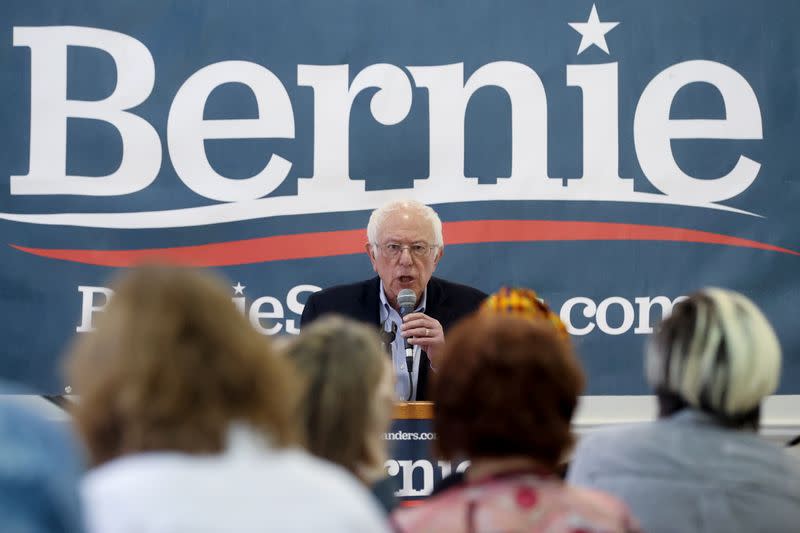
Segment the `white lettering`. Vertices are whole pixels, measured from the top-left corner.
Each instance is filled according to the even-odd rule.
[[[273,335],[281,331],[283,324],[279,321],[284,318],[284,310],[280,301],[272,296],[264,296],[255,300],[250,308],[249,317],[251,324],[260,332],[266,335]],[[279,319],[270,327],[266,327],[262,326],[261,318],[270,320]],[[271,306],[271,310],[266,312],[262,311],[262,307],[266,305]]]
[[[76,328],[76,332],[89,332],[94,330],[93,323],[93,316],[95,312],[102,312],[108,304],[114,292],[108,288],[96,286],[78,286],[78,291],[82,294],[81,317],[81,323]],[[95,295],[102,295],[103,299],[102,303],[95,303]]]
[[[573,297],[566,301],[563,305],[560,312],[560,318],[565,325],[569,333],[573,335],[586,335],[594,329],[595,325],[591,320],[585,327],[577,327],[572,323],[571,314],[573,307],[580,305],[584,306],[583,313],[584,317],[591,318],[595,315],[597,308],[596,304],[590,299],[585,297]]]
[[[402,472],[402,482],[401,489],[396,492],[397,497],[406,497],[427,496],[432,492],[434,476],[433,466],[430,461],[424,459],[420,459],[415,461],[407,460],[390,460],[386,462],[386,466],[388,475],[393,477]],[[415,489],[413,482],[413,473],[419,467],[423,473],[423,484],[421,489]]]
[[[449,461],[438,460],[437,465],[441,472],[442,478],[446,477],[450,475],[452,470],[452,463]],[[471,464],[470,461],[461,461],[456,467],[456,473],[463,473],[469,466]]]
[[[511,104],[512,156],[510,179],[498,181],[498,186],[506,188],[530,188],[533,180],[539,180],[541,186],[561,187],[560,181],[547,179],[547,99],[541,80],[535,71],[524,64],[507,61],[500,61],[481,66],[465,84],[463,63],[442,66],[408,67],[417,85],[428,89],[429,95],[430,135],[430,170],[428,178],[414,187],[429,188],[461,187],[464,183],[465,117],[469,101],[475,92],[484,87],[495,86],[503,89],[509,96]]]
[[[290,311],[298,315],[302,315],[305,304],[301,304],[298,298],[301,293],[308,292],[314,293],[322,289],[314,285],[304,284],[293,287],[287,294],[287,306]],[[286,333],[291,334],[299,334],[300,330],[295,324],[295,319],[288,319],[286,322]]]
[[[633,191],[633,180],[620,178],[618,156],[619,149],[618,76],[618,63],[611,63],[599,65],[567,65],[567,85],[581,87],[583,97],[583,179],[569,181],[570,188],[582,195],[591,196],[598,193],[607,194],[612,191],[618,194],[628,194]]]
[[[125,195],[144,189],[157,177],[161,164],[161,142],[155,130],[145,119],[126,111],[143,102],[151,93],[155,78],[154,62],[148,49],[139,41],[124,34],[102,29],[68,26],[47,27],[15,27],[13,31],[13,46],[28,46],[31,51],[31,94],[30,159],[28,175],[10,177],[10,192],[14,195],[46,195],[57,194],[99,196]],[[118,130],[122,143],[122,157],[118,169],[111,174],[99,177],[66,175],[67,118],[93,119],[109,123]],[[116,67],[117,82],[112,94],[100,101],[67,100],[67,46],[89,47],[103,50],[111,56]]]
[[[560,317],[570,334],[581,336],[589,334],[597,327],[600,332],[609,335],[620,335],[630,331],[638,317],[637,327],[633,330],[633,334],[650,334],[654,329],[650,326],[653,321],[653,306],[658,305],[661,311],[659,319],[666,318],[670,313],[674,305],[687,298],[684,296],[679,296],[671,300],[667,296],[644,297],[635,297],[636,306],[628,299],[618,296],[607,297],[598,304],[590,298],[579,296],[566,300],[560,309]],[[613,306],[618,306],[623,314],[619,325],[611,325],[608,318],[609,310]],[[589,321],[582,325],[573,324],[572,317],[573,308],[582,306],[582,314]]]
[[[388,476],[395,477],[402,474],[402,482],[401,487],[395,494],[399,497],[410,497],[427,496],[432,492],[434,481],[434,468],[433,463],[425,459],[413,460],[398,460],[390,459],[385,462],[385,466]],[[439,460],[436,464],[440,471],[439,474],[442,479],[451,474],[453,467],[452,462]],[[422,486],[416,489],[413,482],[414,470],[418,468],[422,470]],[[455,468],[455,472],[462,473],[470,466],[470,461],[461,461]]]
[[[761,164],[741,155],[728,175],[709,179],[694,178],[680,170],[671,148],[672,139],[763,139],[761,111],[755,93],[745,78],[731,67],[712,61],[694,60],[670,66],[654,77],[639,98],[633,125],[635,148],[644,174],[662,193],[633,191],[633,181],[619,176],[619,64],[566,65],[566,85],[581,88],[583,108],[583,176],[565,185],[547,176],[547,96],[539,74],[524,63],[500,60],[482,66],[465,80],[464,63],[405,67],[383,64],[368,65],[350,81],[350,65],[297,65],[297,84],[314,90],[314,135],[313,176],[298,179],[297,196],[269,196],[288,176],[292,163],[274,153],[259,174],[241,180],[225,177],[212,168],[204,148],[205,139],[294,138],[294,113],[285,86],[269,69],[248,61],[224,61],[203,67],[188,78],[175,95],[167,119],[167,145],[176,173],[198,195],[229,204],[134,212],[0,213],[0,219],[32,223],[114,228],[157,228],[193,226],[286,215],[351,211],[377,207],[397,193],[392,190],[366,191],[364,181],[351,179],[349,164],[349,127],[353,102],[365,89],[378,88],[370,101],[370,111],[377,122],[391,127],[408,117],[413,101],[412,81],[429,92],[429,177],[418,177],[407,195],[431,204],[520,200],[568,201],[593,200],[687,205],[753,215],[739,208],[717,204],[741,193],[755,181]],[[128,111],[148,98],[155,82],[155,67],[149,50],[138,40],[117,32],[83,27],[14,27],[13,44],[31,48],[31,108],[29,172],[24,176],[11,176],[10,190],[13,195],[60,194],[104,196],[130,194],[150,185],[161,169],[161,141],[151,124]],[[470,101],[478,90],[493,86],[505,92],[510,100],[511,173],[495,185],[481,184],[464,176],[465,136],[464,125]],[[123,154],[118,170],[106,176],[94,177],[66,175],[67,120],[71,118],[99,120],[113,125],[121,134]],[[71,45],[94,48],[110,53],[117,70],[117,83],[110,97],[97,101],[68,100],[66,51]],[[721,93],[726,118],[713,120],[671,120],[672,100],[684,86],[698,83],[709,84]],[[205,105],[213,90],[226,83],[244,84],[253,93],[258,107],[255,119],[203,120]],[[596,323],[578,328],[588,334]],[[582,309],[593,317],[598,309]]]
[[[204,145],[205,139],[286,138],[294,138],[294,116],[288,94],[282,83],[271,71],[254,63],[242,61],[226,61],[204,67],[191,76],[177,92],[169,113],[167,129],[169,151],[175,171],[188,187],[202,196],[220,201],[237,201],[257,199],[271,192],[281,184],[291,170],[291,162],[273,153],[264,169],[256,175],[245,179],[233,179],[222,176],[215,171],[208,160]],[[206,101],[213,90],[223,84],[233,82],[244,84],[253,91],[258,107],[258,117],[254,119],[208,120],[203,118]]]
[[[685,296],[680,296],[671,301],[665,296],[657,296],[652,298],[648,297],[636,297],[635,301],[638,307],[638,324],[634,331],[635,334],[649,334],[653,332],[651,325],[652,316],[651,309],[653,305],[658,304],[661,309],[661,319],[666,318],[671,312],[674,305],[687,297]]]
[[[386,64],[376,64],[363,69],[349,85],[349,65],[318,66],[312,65],[297,65],[298,86],[311,86],[314,90],[314,175],[310,178],[300,178],[298,182],[298,193],[324,195],[332,193],[337,195],[365,193],[365,182],[350,180],[349,159],[349,133],[350,115],[352,104],[358,94],[368,88],[375,87],[379,89],[373,96],[370,103],[370,111],[377,121],[384,125],[394,125],[403,120],[410,110],[412,101],[412,89],[407,75],[398,67]]]
[[[632,304],[624,298],[615,296],[604,299],[597,308],[596,317],[596,322],[601,331],[610,335],[619,335],[629,330],[633,323],[634,319],[634,310]],[[612,305],[619,305],[623,312],[623,318],[621,324],[616,327],[609,326],[607,315],[608,308]]]
[[[647,86],[641,95],[634,118],[634,138],[636,151],[644,174],[661,191],[677,200],[700,202],[717,202],[737,196],[751,185],[760,170],[760,164],[744,156],[740,156],[734,168],[727,175],[714,179],[697,179],[683,172],[675,161],[671,145],[671,139],[762,139],[762,122],[760,108],[755,93],[744,77],[726,65],[711,61],[696,60],[676,64],[659,73]],[[669,118],[673,100],[678,91],[686,85],[700,82],[711,84],[720,92],[726,112],[726,119],[681,120]]]
[[[232,301],[237,309],[237,310],[243,314],[246,314],[246,300],[244,296],[239,296],[237,297],[232,297]]]

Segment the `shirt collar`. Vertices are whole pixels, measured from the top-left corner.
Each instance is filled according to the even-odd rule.
[[[686,407],[668,417],[677,423],[684,423],[711,426],[718,426],[723,425],[711,414],[692,407]]]

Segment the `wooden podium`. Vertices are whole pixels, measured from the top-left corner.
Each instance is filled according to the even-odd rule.
[[[433,419],[433,402],[421,401],[419,402],[399,402],[394,405],[394,411],[393,418],[396,420],[416,420]]]

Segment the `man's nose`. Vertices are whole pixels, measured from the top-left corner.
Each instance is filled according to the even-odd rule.
[[[399,260],[400,264],[404,265],[408,265],[413,264],[413,259],[409,247],[403,247],[401,249]]]

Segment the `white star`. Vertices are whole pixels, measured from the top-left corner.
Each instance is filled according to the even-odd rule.
[[[237,284],[231,287],[235,290],[235,295],[239,294],[243,295],[243,290],[244,290],[246,286],[241,285],[237,280]]]
[[[583,23],[572,22],[568,24],[582,36],[577,54],[580,54],[590,46],[595,45],[602,49],[606,54],[610,53],[605,39],[605,35],[619,24],[619,22],[600,22],[595,5],[593,5],[587,22]]]

